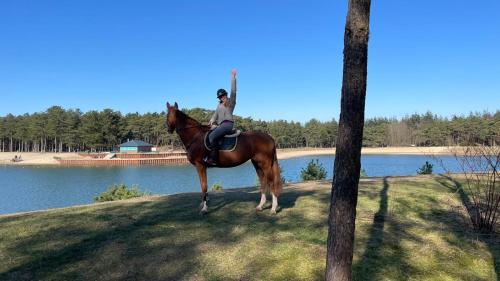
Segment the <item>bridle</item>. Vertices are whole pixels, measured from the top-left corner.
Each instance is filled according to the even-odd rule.
[[[178,128],[176,125],[175,132],[178,134],[183,131],[188,129],[195,128],[208,127],[208,126],[201,124],[197,124],[195,125],[185,126],[181,128]],[[193,144],[196,139],[196,137],[193,137],[189,144],[185,145],[187,151],[188,149],[189,151],[189,147]],[[167,130],[171,133],[173,133],[174,132],[169,129]],[[168,118],[168,113],[167,115],[167,120]]]

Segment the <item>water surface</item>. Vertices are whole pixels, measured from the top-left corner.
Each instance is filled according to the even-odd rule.
[[[17,166],[0,166],[0,214],[70,206],[82,204],[92,203],[94,197],[106,190],[109,185],[123,183],[130,186],[136,184],[153,194],[170,194],[184,192],[200,192],[200,186],[198,176],[193,166],[189,165],[180,166],[145,166],[94,168],[89,167]],[[415,175],[418,168],[428,161],[434,164],[434,173],[444,172],[441,166],[432,159],[425,156],[409,155],[362,155],[362,167],[367,172],[368,176],[392,176]],[[208,181],[209,187],[214,183],[219,183],[225,188],[233,188],[255,186],[257,178],[253,167],[250,163],[246,163],[241,166],[229,169],[208,169]],[[311,159],[318,159],[326,169],[328,178],[332,178],[334,156],[310,156],[279,160],[283,171],[282,176],[288,181],[295,182],[300,181],[300,172]],[[451,155],[439,157],[448,169],[455,171],[459,171],[457,163]]]

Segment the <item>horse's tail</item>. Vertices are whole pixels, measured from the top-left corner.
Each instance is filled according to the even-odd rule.
[[[273,181],[271,186],[271,190],[275,196],[279,196],[281,194],[282,190],[282,186],[283,184],[281,178],[280,169],[277,157],[276,149],[276,145],[274,144],[273,150],[272,167]]]

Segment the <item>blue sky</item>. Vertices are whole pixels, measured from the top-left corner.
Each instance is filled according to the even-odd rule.
[[[343,51],[343,34],[348,1],[218,1],[34,1],[14,0],[0,2],[0,115],[42,111],[53,105],[84,110],[111,108],[125,112],[163,111],[166,101],[177,101],[182,108],[214,108],[217,101],[215,97],[217,88],[229,88],[230,68],[237,67],[239,88],[236,114],[264,120],[282,119],[304,121],[314,118],[324,121],[339,117]],[[463,0],[423,1],[385,0],[372,2],[366,116],[399,117],[416,112],[423,113],[429,110],[441,116],[462,115],[473,111],[500,110],[500,0],[468,1]]]

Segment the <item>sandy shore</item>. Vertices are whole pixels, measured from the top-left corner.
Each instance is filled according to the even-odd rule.
[[[28,152],[30,153],[25,152],[21,153],[17,152],[0,152],[0,165],[59,165],[58,161],[54,159],[54,157],[65,158],[79,158],[78,154],[74,153],[40,153]],[[21,156],[22,161],[18,162],[10,162],[16,156]]]
[[[381,147],[379,148],[362,148],[362,154],[367,155],[373,155],[377,154],[386,155],[452,155],[450,147]],[[335,155],[335,148],[324,149],[320,148],[306,148],[304,149],[281,149],[277,150],[278,155],[278,159],[285,159],[304,156],[319,155]]]
[[[58,157],[64,159],[70,158],[75,159],[82,158],[75,153],[38,153],[0,152],[0,165],[58,165],[58,161],[53,158]],[[381,148],[362,148],[362,154],[408,155],[450,155],[451,153],[449,147],[385,147]],[[298,149],[277,149],[278,159],[287,159],[296,157],[316,155],[335,155],[335,148],[330,149],[312,148],[302,148]],[[10,160],[17,156],[21,155],[23,161],[14,163]]]

